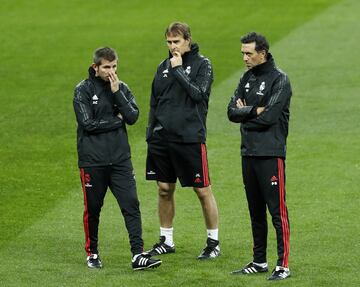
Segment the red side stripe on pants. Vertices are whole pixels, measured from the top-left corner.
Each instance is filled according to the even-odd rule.
[[[278,159],[278,174],[279,178],[280,204],[280,213],[282,225],[282,232],[283,236],[284,250],[282,266],[284,267],[288,267],[288,261],[290,248],[289,245],[289,235],[290,237],[289,226],[288,217],[285,200],[285,187],[284,168],[284,164],[283,159],[279,158]]]
[[[86,193],[85,180],[85,173],[83,168],[81,168],[80,171],[82,185],[84,200],[84,207],[83,220],[85,235],[85,249],[88,255],[90,255],[90,240],[89,233],[88,214],[88,210]]]
[[[207,160],[206,145],[203,143],[201,143],[201,149],[202,161],[203,177],[204,183],[204,187],[206,187],[210,185],[209,179],[208,168]]]

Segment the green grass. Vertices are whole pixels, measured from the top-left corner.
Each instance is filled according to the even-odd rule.
[[[289,74],[294,92],[292,103],[287,165],[287,197],[292,231],[290,265],[294,277],[285,282],[286,286],[360,286],[356,274],[356,260],[360,257],[358,240],[360,154],[359,97],[360,60],[356,53],[360,41],[354,32],[359,30],[358,16],[360,7],[356,0],[332,1],[319,0],[289,1],[184,1],[177,3],[162,1],[123,1],[2,1],[0,10],[1,44],[0,92],[2,103],[0,107],[0,220],[0,252],[1,256],[0,281],[2,286],[79,286],[91,284],[109,286],[196,286],[203,284],[210,286],[263,286],[268,284],[261,275],[254,278],[230,277],[228,273],[248,262],[251,257],[251,234],[246,202],[241,182],[238,127],[226,120],[226,106],[242,72],[239,37],[250,30],[258,30],[268,36],[276,62]],[[142,213],[145,247],[150,247],[158,237],[157,197],[155,184],[144,181],[145,145],[144,138],[151,81],[157,65],[167,54],[162,32],[168,23],[177,19],[188,22],[192,28],[193,37],[200,45],[201,51],[213,61],[215,76],[208,120],[208,147],[211,177],[220,212],[220,233],[223,256],[214,262],[198,262],[194,259],[205,243],[205,231],[199,203],[191,190],[178,188],[176,199],[175,239],[178,253],[163,258],[164,264],[156,271],[134,273],[130,268],[129,244],[117,204],[111,194],[106,199],[100,227],[100,248],[105,267],[100,272],[87,270],[84,263],[82,215],[83,203],[76,161],[75,138],[76,125],[72,105],[73,86],[85,76],[92,52],[99,45],[112,45],[120,54],[119,75],[134,91],[141,110],[140,122],[129,129]],[[276,261],[274,231],[269,229],[269,264]]]

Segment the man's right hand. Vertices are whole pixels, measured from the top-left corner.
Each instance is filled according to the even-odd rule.
[[[180,53],[181,52],[175,51],[171,54],[174,56],[170,59],[170,61],[172,68],[179,66],[181,66],[183,62],[182,59],[182,57]]]
[[[257,112],[257,116],[258,115],[264,111],[265,109],[265,107],[257,107],[256,112]]]
[[[114,73],[110,72],[109,75],[109,79],[112,93],[114,93],[118,91],[119,89],[119,84],[120,82],[116,73]]]

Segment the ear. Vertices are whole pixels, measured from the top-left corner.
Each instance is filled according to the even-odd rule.
[[[266,52],[267,51],[264,50],[260,51],[260,53],[262,57],[263,60],[266,60]]]
[[[98,76],[98,66],[94,63],[92,63],[91,67],[95,70],[96,74],[94,75]]]
[[[189,47],[190,47],[192,42],[192,38],[191,37],[186,40],[188,43]]]

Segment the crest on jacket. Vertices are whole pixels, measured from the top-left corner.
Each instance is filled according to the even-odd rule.
[[[265,94],[263,92],[265,88],[265,82],[261,82],[259,89],[259,91],[255,94],[263,96]]]

